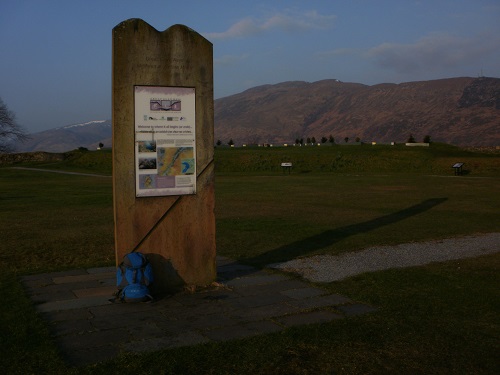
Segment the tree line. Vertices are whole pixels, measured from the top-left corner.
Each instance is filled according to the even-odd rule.
[[[295,138],[295,145],[299,145],[301,146],[305,144],[308,145],[312,144],[316,144],[317,142],[315,137],[307,137],[304,142],[304,138]],[[320,139],[321,144],[329,143],[331,144],[335,144],[335,139],[331,134],[328,138],[324,136]],[[410,134],[408,139],[406,143],[416,143],[416,141],[413,135],[414,134]],[[426,135],[423,139],[423,143],[430,143],[430,139],[431,139],[430,135]],[[232,147],[235,144],[232,138],[226,144]],[[217,146],[221,146],[223,142],[219,139],[216,143]],[[350,139],[349,137],[346,137],[342,140],[346,143],[348,143]],[[360,137],[356,137],[355,140],[356,143],[360,143],[361,141]]]

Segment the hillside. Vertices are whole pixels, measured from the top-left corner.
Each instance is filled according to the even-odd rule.
[[[326,80],[310,83],[300,81],[261,86],[215,101],[215,139],[225,143],[232,139],[236,144],[281,143],[294,143],[296,139],[315,137],[318,141],[323,137],[333,136],[337,142],[343,142],[347,136],[351,141],[358,137],[363,141],[380,143],[405,142],[411,133],[418,142],[428,135],[435,141],[464,146],[500,146],[500,78],[477,78],[457,78],[396,84],[382,84],[371,86],[355,83],[346,83],[335,80]]]
[[[232,138],[236,145],[269,143],[273,144],[294,143],[296,139],[315,138],[318,142],[324,137],[333,136],[337,143],[344,143],[344,138],[348,137],[351,144],[358,136],[363,142],[393,143],[405,143],[411,133],[418,143],[427,135],[431,135],[431,140],[460,146],[500,146],[500,78],[453,78],[440,80],[369,86],[357,83],[347,83],[332,79],[310,83],[297,81],[255,87],[238,94],[214,100],[215,138],[225,144]],[[51,152],[63,152],[82,147],[95,150],[100,142],[106,147],[111,147],[111,120],[99,120],[78,124],[74,124],[31,134],[28,142],[18,145],[18,152],[42,151]]]
[[[18,151],[25,152],[37,151],[56,152],[64,152],[76,149],[80,147],[84,147],[90,149],[96,149],[101,142],[106,147],[111,147],[111,120],[97,120],[79,124],[73,124],[62,127],[51,129],[37,133],[30,134],[30,138],[27,142],[18,145]]]

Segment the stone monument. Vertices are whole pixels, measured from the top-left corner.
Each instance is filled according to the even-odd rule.
[[[183,286],[201,286],[209,284],[216,279],[215,216],[214,212],[213,51],[212,44],[190,28],[183,25],[174,25],[161,33],[140,19],[129,19],[117,25],[113,30],[112,114],[113,130],[113,189],[116,263],[120,263],[125,253],[139,251],[147,255],[153,266],[155,280],[153,292],[171,292]]]

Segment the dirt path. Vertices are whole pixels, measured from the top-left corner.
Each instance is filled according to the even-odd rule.
[[[101,177],[110,178],[113,177],[108,175],[90,174],[86,173],[74,172],[58,170],[43,169],[39,168],[18,167],[17,167],[11,167],[11,169],[28,170],[32,171],[47,172],[64,174],[77,175],[95,177]]]

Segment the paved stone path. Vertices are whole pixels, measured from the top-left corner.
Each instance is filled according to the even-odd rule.
[[[112,294],[116,291],[114,267],[70,271],[26,276],[22,280],[36,307],[46,320],[53,336],[70,364],[78,366],[86,365],[113,358],[121,352],[141,352],[249,337],[256,335],[280,331],[292,326],[325,322],[375,311],[374,307],[353,301],[341,295],[331,294],[320,288],[312,287],[300,280],[239,264],[225,258],[217,257],[219,285],[192,293],[184,292],[149,303],[132,304],[111,302]]]

